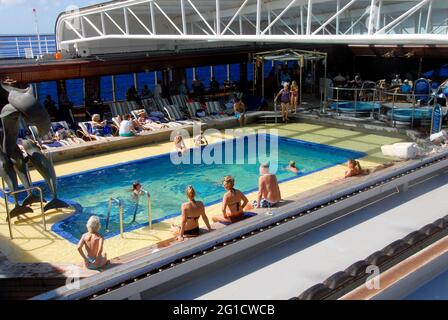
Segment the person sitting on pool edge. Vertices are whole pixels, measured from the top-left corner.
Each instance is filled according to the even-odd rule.
[[[300,172],[300,171],[296,166],[296,165],[295,161],[290,161],[288,167],[287,165],[286,170],[290,171],[296,174],[299,174]]]
[[[205,136],[203,131],[201,131],[201,133],[194,138],[194,141],[195,147],[207,146],[208,145],[208,141]]]
[[[254,207],[265,208],[269,208],[274,206],[281,201],[281,194],[279,186],[277,179],[275,175],[269,172],[269,164],[263,164],[260,166],[259,189],[258,196],[258,200],[254,201]]]
[[[122,137],[130,137],[134,136],[137,132],[135,128],[135,125],[133,121],[132,120],[132,116],[128,114],[124,116],[122,122],[121,120],[119,131],[119,135]]]
[[[244,219],[244,209],[249,202],[246,196],[240,191],[234,188],[235,182],[234,178],[230,176],[226,176],[223,181],[223,185],[227,192],[225,194],[223,198],[222,209],[222,215],[212,216],[212,222],[230,223],[234,223],[240,221]]]
[[[107,256],[103,251],[104,240],[103,236],[98,233],[101,227],[100,221],[97,216],[91,216],[88,221],[86,225],[88,232],[83,235],[80,240],[78,244],[78,251],[83,259],[87,269],[96,270],[100,269],[108,264]],[[86,255],[84,251],[84,247],[88,254]]]
[[[178,236],[178,240],[183,240],[185,236],[190,237],[196,237],[200,235],[199,218],[202,218],[207,227],[209,231],[213,231],[213,230],[205,213],[205,207],[202,201],[195,201],[196,194],[195,190],[192,186],[188,186],[186,192],[186,196],[189,201],[181,205],[182,218],[181,225],[179,226],[172,225],[171,231]]]
[[[182,136],[179,135],[174,138],[174,140],[175,148],[178,153],[179,157],[181,157],[187,150],[185,143]]]

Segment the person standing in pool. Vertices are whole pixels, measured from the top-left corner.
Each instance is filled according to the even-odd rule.
[[[223,198],[222,209],[222,215],[215,216],[211,217],[213,222],[229,223],[234,223],[240,221],[244,219],[244,209],[249,202],[247,198],[241,191],[234,188],[235,182],[234,178],[230,176],[226,176],[223,181],[223,185],[227,192],[225,194]]]
[[[238,120],[240,124],[240,127],[244,127],[245,126],[246,110],[245,104],[238,98],[235,98],[234,109],[235,116]]]
[[[86,225],[88,232],[83,235],[80,240],[78,244],[78,251],[83,259],[87,269],[96,270],[100,269],[109,263],[107,256],[103,251],[104,240],[103,236],[98,233],[101,227],[100,221],[97,216],[91,216]],[[85,248],[86,254],[84,251]]]
[[[266,208],[275,206],[277,203],[281,201],[281,194],[278,182],[276,175],[269,172],[269,164],[261,164],[260,169],[259,185],[258,200],[254,204],[255,208],[256,207]]]
[[[209,231],[213,231],[209,222],[208,218],[205,213],[205,207],[202,201],[195,201],[196,194],[195,189],[191,186],[187,186],[186,195],[188,202],[183,204],[181,208],[182,218],[181,225],[179,226],[172,225],[172,232],[177,235],[179,240],[184,240],[185,236],[192,237],[196,237],[200,235],[199,218],[202,218],[207,227]]]

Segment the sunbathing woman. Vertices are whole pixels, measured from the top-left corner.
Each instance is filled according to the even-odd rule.
[[[139,125],[145,130],[157,130],[162,129],[169,128],[168,126],[159,122],[153,121],[152,119],[148,118],[146,112],[142,110],[138,114],[138,118],[137,120]]]
[[[227,191],[224,196],[223,200],[222,211],[222,215],[215,216],[211,217],[213,222],[234,223],[240,221],[244,219],[244,209],[248,203],[248,199],[241,191],[234,189],[235,182],[232,176],[227,176],[224,178],[223,185]]]
[[[205,208],[203,202],[195,200],[196,193],[193,187],[189,186],[186,191],[186,195],[188,202],[183,204],[181,208],[182,214],[182,219],[181,226],[172,225],[172,232],[177,235],[179,240],[183,240],[185,236],[190,237],[195,237],[199,236],[200,232],[199,223],[199,218],[203,217],[202,218],[206,225],[209,231],[213,230],[210,225],[208,218],[205,213]]]
[[[99,218],[95,216],[91,216],[86,225],[88,232],[83,235],[80,240],[78,244],[78,251],[84,260],[85,266],[89,269],[93,270],[97,270],[103,267],[108,264],[107,255],[103,254],[103,250],[104,238],[98,233],[101,227]],[[84,247],[88,254],[86,255],[84,251]]]
[[[345,178],[362,175],[368,174],[371,172],[367,169],[363,169],[360,164],[359,161],[352,159],[348,161],[348,169],[345,173]]]
[[[92,117],[92,130],[94,135],[99,136],[104,136],[106,135],[104,131],[104,130],[107,125],[107,120],[101,121],[101,118],[99,114],[94,114]]]
[[[360,164],[359,161],[353,159],[348,161],[348,169],[345,173],[344,179],[345,178],[353,177],[355,176],[366,175],[385,169],[394,165],[394,162],[389,162],[382,164],[381,165],[371,169],[363,169]]]

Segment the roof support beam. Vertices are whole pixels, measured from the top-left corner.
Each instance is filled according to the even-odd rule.
[[[80,38],[78,39],[84,39],[84,36],[80,34],[78,30],[67,20],[65,20],[65,24]]]
[[[104,13],[115,26],[125,35],[126,35],[126,33],[121,27],[109,14],[110,13],[105,12]]]
[[[331,18],[326,21],[317,29],[313,32],[313,35],[315,35],[319,33],[320,31],[337,18],[343,13],[354,3],[358,1],[359,0],[351,0],[350,2],[341,9],[334,14]],[[336,31],[338,32],[339,27],[338,25],[339,23],[337,19]],[[374,1],[376,0],[372,0],[372,2]]]
[[[93,23],[88,17],[83,17],[83,19],[87,21],[91,26],[100,36],[104,36],[104,35]]]
[[[376,1],[378,0],[371,0],[370,11],[369,15],[368,30],[368,34],[373,34],[374,27],[375,23],[375,14],[377,14],[375,9],[376,7]]]
[[[183,34],[187,34],[186,13],[185,15],[185,0],[180,0],[181,8],[181,16],[182,20]]]
[[[256,35],[259,35],[261,30],[261,9],[262,11],[261,5],[261,1],[263,0],[257,0],[256,18]]]
[[[134,12],[134,11],[129,8],[126,9],[131,13],[131,14],[139,23],[147,32],[148,34],[152,34],[152,33],[149,29],[141,20]]]
[[[404,13],[376,32],[375,34],[380,34],[386,32],[386,30],[390,29],[398,24],[407,18],[429,2],[433,1],[431,0],[421,0],[419,3]]]
[[[220,6],[220,0],[215,0],[216,8],[216,31],[215,33],[217,34],[221,34],[221,23]]]
[[[212,33],[216,35],[216,33],[215,31],[210,25],[200,12],[192,2],[191,0],[187,0],[188,2],[198,15],[206,25],[211,31]]]
[[[308,0],[307,13],[307,23],[306,34],[309,35],[311,34],[311,30],[312,16],[312,0]]]
[[[248,2],[250,0],[245,0],[243,3],[236,12],[233,16],[229,22],[225,27],[221,34],[224,34],[227,30],[231,26],[234,21],[239,15]]]
[[[275,19],[270,23],[266,29],[265,28],[261,34],[263,35],[285,14],[289,9],[297,0],[292,0],[283,10],[279,15],[277,15]]]
[[[426,24],[425,32],[429,34],[431,22],[432,16],[432,8],[433,2],[434,1],[430,0],[428,7],[428,10]]]
[[[165,12],[157,3],[153,1],[156,7],[162,14],[167,20],[178,32],[178,33],[182,35],[183,34],[182,32],[172,20]]]

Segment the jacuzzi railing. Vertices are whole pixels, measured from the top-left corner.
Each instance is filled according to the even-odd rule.
[[[392,92],[388,92],[386,91],[382,93],[385,97],[383,106],[390,110],[390,121],[395,128],[399,124],[409,124],[411,128],[414,128],[416,121],[420,121],[420,127],[424,124],[429,125],[431,124],[431,117],[426,118],[416,117],[416,110],[422,107],[422,101],[428,101],[428,103],[425,107],[430,107],[434,108],[437,104],[437,98],[432,94],[417,94],[413,92],[406,93]],[[411,109],[410,120],[408,121],[396,119],[397,110],[403,110],[404,108]],[[400,103],[405,103],[409,105],[407,106],[400,105]]]
[[[437,97],[433,94],[421,94],[412,92],[406,93],[401,93],[397,90],[393,91],[388,91],[381,88],[354,88],[330,87],[334,92],[335,98],[327,100],[334,106],[334,109],[339,116],[342,113],[347,112],[346,108],[341,107],[346,103],[354,104],[349,113],[356,115],[369,113],[371,119],[375,118],[389,123],[394,127],[405,125],[414,128],[417,122],[421,126],[429,126],[431,123],[431,117],[425,116],[421,113],[422,101],[429,104],[424,105],[426,108],[430,107],[434,108],[437,104]],[[362,103],[381,104],[380,108],[372,107],[372,110],[368,111],[360,107]],[[405,110],[410,112],[405,115],[397,114],[397,109],[401,113]]]
[[[375,88],[356,88],[334,87],[329,88],[334,91],[333,96],[335,96],[335,99],[327,99],[332,103],[330,104],[336,103],[336,111],[338,114],[340,113],[339,108],[339,103],[349,102],[354,104],[354,113],[356,114],[361,111],[358,107],[360,103],[364,103],[369,102],[374,103],[379,102],[378,95],[378,90]]]

